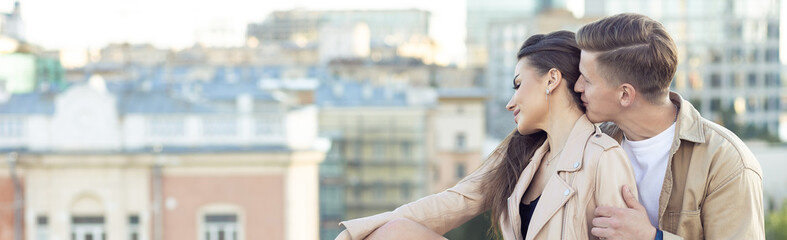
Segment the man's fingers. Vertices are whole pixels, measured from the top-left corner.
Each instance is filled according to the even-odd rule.
[[[621,192],[624,200],[627,206],[630,208],[637,210],[643,210],[644,208],[639,202],[630,190],[628,185],[623,185]]]
[[[612,230],[605,228],[593,227],[591,230],[591,234],[594,236],[601,238],[608,238],[612,236]]]
[[[606,217],[594,217],[592,221],[592,225],[595,227],[607,228],[612,227],[612,228],[616,227],[612,218]]]
[[[600,206],[595,209],[594,214],[597,217],[612,217],[615,212],[617,208],[613,207],[604,206]]]

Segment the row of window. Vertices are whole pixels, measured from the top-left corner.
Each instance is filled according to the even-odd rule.
[[[748,87],[748,88],[761,87],[762,85],[760,81],[758,81],[757,74],[753,73],[747,74],[746,83],[745,86],[742,74],[736,73],[731,73],[729,77],[726,80],[727,83],[726,86],[730,86],[735,88],[739,88]],[[765,87],[773,87],[777,88],[782,86],[781,75],[782,74],[770,72],[764,74],[765,81],[764,84]],[[710,88],[720,88],[722,85],[722,78],[721,74],[717,73],[712,73],[710,76]]]
[[[709,103],[709,108],[711,112],[726,111],[734,111],[738,113],[749,113],[761,111],[777,111],[781,109],[781,100],[777,95],[772,97],[751,97],[745,98],[741,97],[734,99],[723,100],[718,98],[711,99]],[[691,101],[697,108],[701,108],[703,102],[697,98]]]
[[[207,214],[202,217],[204,228],[201,230],[205,240],[238,240],[239,224],[237,215],[233,214]],[[106,240],[106,233],[105,218],[102,216],[76,216],[71,218],[71,240]],[[127,232],[129,240],[134,240],[147,239],[140,234],[140,221],[138,215],[130,215],[127,222],[128,226]],[[35,239],[40,240],[50,240],[48,216],[38,216],[36,222]]]
[[[162,117],[160,118],[152,118],[149,122],[149,135],[157,137],[180,137],[185,136],[185,119],[177,117]],[[203,127],[202,131],[205,136],[234,136],[238,134],[237,120],[234,118],[206,118],[203,122]],[[18,138],[24,136],[24,130],[25,122],[23,118],[15,117],[5,117],[0,119],[0,138]],[[255,119],[254,124],[255,134],[258,136],[275,136],[283,134],[283,128],[281,118],[261,118]]]
[[[769,48],[763,51],[764,53],[764,58],[762,58],[762,54],[760,50],[754,49],[744,51],[741,47],[735,47],[726,50],[726,56],[729,62],[734,63],[759,63],[763,61],[767,63],[779,63],[779,48]],[[709,54],[711,64],[712,63],[722,63],[723,59],[722,54],[716,51],[711,51]]]
[[[181,137],[185,136],[186,130],[185,118],[179,117],[160,117],[156,118],[151,118],[149,122],[149,135],[155,137]],[[234,136],[238,134],[237,118],[204,118],[202,132],[206,136]],[[284,134],[282,118],[270,117],[263,117],[254,120],[254,131],[256,136],[276,136]]]
[[[386,183],[379,181],[372,183],[372,186],[349,186],[348,188],[350,192],[352,192],[354,199],[361,199],[364,192],[371,190],[374,200],[390,200],[390,198],[388,190],[393,190],[399,192],[399,195],[402,200],[410,200],[414,186],[408,182],[404,182],[400,183],[395,186],[386,186]]]

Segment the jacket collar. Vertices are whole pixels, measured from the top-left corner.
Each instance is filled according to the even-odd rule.
[[[576,146],[584,146],[587,141],[588,136],[595,132],[596,128],[588,119],[586,115],[582,115],[575,123],[571,131],[564,146],[564,149],[556,159],[557,163],[556,169],[558,172],[563,171],[567,171],[571,172],[576,171],[581,168],[582,163],[581,158],[584,151],[576,149]],[[516,200],[517,207],[523,195],[530,183],[543,158],[551,149],[548,141],[545,141],[535,152],[526,169],[522,172],[512,195]],[[568,145],[572,147],[569,149],[565,149]],[[578,162],[577,166],[574,165]]]
[[[541,196],[545,201],[539,201],[539,205],[536,209],[531,220],[531,224],[526,235],[530,240],[538,233],[560,208],[562,208],[570,198],[574,195],[576,190],[564,179],[557,174],[560,172],[573,172],[582,168],[582,162],[585,146],[590,136],[596,133],[596,128],[588,119],[586,115],[582,115],[575,123],[564,146],[564,149],[556,160],[557,164],[556,171],[552,173]],[[520,195],[518,200],[521,201]]]
[[[679,107],[679,111],[676,126],[676,135],[681,139],[698,143],[705,143],[705,135],[702,126],[703,119],[700,114],[689,101],[684,100],[677,92],[670,92],[669,97],[671,102]]]
[[[584,147],[587,142],[589,136],[595,133],[596,129],[595,125],[590,122],[586,115],[583,114],[575,123],[569,134],[568,138],[561,153],[561,156],[557,157],[559,161],[556,169],[559,172],[563,171],[572,172],[579,170],[583,164],[581,160],[584,153]],[[565,148],[570,147],[569,150]]]

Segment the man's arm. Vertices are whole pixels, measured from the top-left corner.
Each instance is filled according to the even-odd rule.
[[[742,168],[742,171],[731,174],[728,178],[724,180],[714,189],[710,189],[701,209],[701,217],[705,239],[765,239],[763,208],[762,203],[762,178],[757,172],[749,168]]]

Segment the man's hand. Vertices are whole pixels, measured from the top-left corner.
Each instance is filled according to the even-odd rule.
[[[591,230],[591,234],[597,237],[607,239],[645,239],[650,240],[655,238],[656,230],[650,223],[646,210],[636,199],[630,191],[627,185],[623,185],[621,193],[628,208],[621,208],[601,206],[596,208],[594,213],[595,217],[592,221],[593,228]]]

